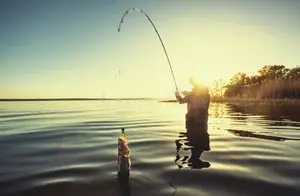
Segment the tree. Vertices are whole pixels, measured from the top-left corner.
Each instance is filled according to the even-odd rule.
[[[213,91],[213,96],[217,96],[218,97],[222,96],[224,92],[222,91],[224,91],[224,87],[226,83],[225,82],[223,79],[218,79],[220,80],[216,80],[213,82],[212,93]]]
[[[273,80],[277,79],[284,78],[284,77],[288,72],[290,70],[284,67],[286,66],[282,65],[267,65],[263,67],[263,68],[258,71],[260,77],[261,77],[265,80]]]
[[[248,97],[271,98],[300,98],[300,67],[298,66],[291,69],[286,68],[284,65],[265,65],[259,70],[256,75],[251,76],[247,76],[246,74],[241,72],[237,73],[229,80],[228,84],[223,86],[225,90],[224,96],[229,97],[237,97],[244,96]]]
[[[300,78],[300,68],[298,65],[297,67],[290,69],[286,76],[287,79],[290,80],[299,80]]]

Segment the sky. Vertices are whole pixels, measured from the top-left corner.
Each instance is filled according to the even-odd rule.
[[[151,18],[159,32],[167,51],[174,73],[177,84],[180,90],[190,89],[188,78],[193,74],[202,84],[211,85],[214,80],[223,79],[228,81],[236,72],[244,72],[248,74],[255,74],[263,65],[280,64],[290,68],[300,65],[300,0],[254,0],[250,1],[236,0],[147,0],[34,0],[1,0],[0,5],[0,98],[104,98],[146,97],[157,98],[174,97],[175,86],[167,59],[157,34],[149,21],[141,12],[132,11],[126,16],[118,33],[118,27],[122,16],[129,7],[136,7],[141,9]]]

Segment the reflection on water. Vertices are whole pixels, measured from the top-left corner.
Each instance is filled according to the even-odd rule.
[[[228,104],[229,111],[231,114],[236,113],[243,115],[250,115],[261,116],[265,117],[266,120],[270,120],[271,121],[267,121],[273,125],[285,125],[278,121],[281,121],[287,119],[294,121],[300,121],[300,107],[295,105],[285,105],[265,104],[256,104],[242,105],[238,105]],[[273,121],[277,121],[277,122],[273,122]]]
[[[183,105],[168,103],[159,103],[151,101],[128,101],[100,102],[37,102],[0,103],[0,146],[2,158],[0,162],[0,196],[63,196],[67,195],[82,196],[156,196],[174,195],[178,196],[219,195],[225,196],[230,195],[256,196],[275,195],[300,195],[300,142],[300,115],[299,107],[291,106],[242,106],[212,103],[210,107],[207,134],[201,134],[196,141],[186,133],[184,116],[187,108]],[[117,141],[122,127],[128,130],[127,136],[131,151],[132,171],[129,179],[120,179],[116,178]]]
[[[178,169],[186,168],[193,169],[198,169],[208,168],[210,167],[210,163],[206,161],[201,160],[201,156],[204,151],[210,151],[210,142],[209,135],[207,132],[207,128],[208,128],[206,124],[195,125],[191,126],[186,121],[186,126],[187,130],[184,132],[180,132],[178,136],[178,139],[175,140],[176,152],[176,156],[174,161],[175,163],[178,167]],[[175,177],[175,173],[173,173],[173,177],[171,183],[170,181],[170,186],[174,188],[175,190],[173,194],[174,196],[177,192],[177,188],[174,184]],[[190,155],[187,155],[181,156],[181,151],[186,151],[184,152],[190,151]]]
[[[300,139],[296,139],[283,137],[268,135],[258,134],[253,132],[241,130],[236,130],[228,129],[227,131],[237,136],[244,137],[250,137],[262,139],[277,141],[294,140],[300,140]]]
[[[130,178],[127,176],[119,176],[118,179],[120,194],[120,196],[131,196]]]
[[[207,134],[203,134],[203,137],[199,138],[198,141],[199,142],[197,145],[193,145],[188,139],[187,134],[186,132],[180,132],[179,137],[179,139],[175,140],[176,149],[176,153],[175,164],[179,166],[178,167],[179,169],[183,168],[200,169],[205,168],[209,168],[211,163],[204,161],[201,160],[201,156],[204,151],[208,151],[210,150],[210,146],[209,135]],[[180,152],[181,150],[186,151],[190,151],[191,155],[190,156],[186,155],[181,157]]]

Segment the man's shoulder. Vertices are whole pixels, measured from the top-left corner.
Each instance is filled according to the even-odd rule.
[[[191,96],[193,93],[193,91],[185,91],[181,93],[185,96]]]

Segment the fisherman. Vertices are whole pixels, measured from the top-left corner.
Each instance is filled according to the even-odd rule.
[[[210,96],[209,91],[207,87],[203,85],[199,85],[199,84],[195,82],[195,80],[193,76],[191,76],[189,80],[190,83],[193,87],[192,91],[188,92],[189,91],[185,91],[182,93],[186,96],[182,97],[177,91],[175,94],[175,96],[177,99],[181,104],[186,103],[187,103],[186,123],[187,127],[185,128],[198,124],[207,124],[208,118],[208,112],[210,101]]]
[[[210,150],[209,143],[209,135],[207,131],[208,112],[210,101],[210,96],[209,91],[207,87],[203,85],[199,85],[195,80],[192,75],[189,80],[189,81],[193,88],[190,92],[183,92],[184,98],[177,92],[175,94],[176,99],[178,100],[180,104],[187,103],[187,112],[185,116],[187,133],[186,131],[187,140],[193,148],[192,149],[192,158],[191,156],[192,161],[198,160],[200,156],[201,152]]]

